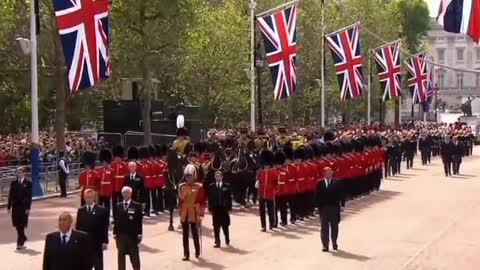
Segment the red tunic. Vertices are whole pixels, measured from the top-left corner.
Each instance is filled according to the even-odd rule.
[[[305,163],[300,163],[302,164],[295,164],[295,165],[297,168],[297,191],[298,193],[302,193],[306,192],[306,183],[308,180],[309,175],[308,174]]]
[[[277,168],[278,177],[278,181],[277,192],[276,192],[278,196],[285,196],[289,195],[289,192],[287,184],[288,182],[288,170],[285,166],[281,166],[283,167]]]
[[[293,164],[286,164],[288,180],[287,181],[287,190],[289,195],[295,195],[297,191],[297,167]]]
[[[308,177],[306,181],[306,187],[305,185],[306,191],[313,191],[315,190],[316,182],[318,179],[318,173],[316,169],[316,165],[315,165],[314,161],[309,161],[305,163],[306,168],[308,173]]]
[[[145,180],[145,187],[148,189],[155,189],[155,182],[154,178],[152,174],[152,166],[150,162],[151,161],[141,161],[139,162],[138,163],[137,170],[140,174],[144,176]]]
[[[104,166],[100,167],[95,169],[95,170],[98,174],[100,178],[99,187],[99,196],[104,197],[111,197],[113,192],[114,180],[114,175],[113,170],[109,167]]]
[[[159,188],[163,188],[165,187],[167,182],[168,164],[166,160],[160,159],[161,160],[157,160],[158,168],[158,173],[157,184]]]
[[[121,161],[114,161],[111,163],[111,167],[113,174],[114,181],[113,184],[113,191],[116,192],[120,192],[124,185],[124,180],[125,176],[129,173],[128,166],[125,162]]]
[[[278,173],[276,168],[270,168],[268,169],[264,169],[260,170],[258,175],[257,178],[259,182],[259,195],[261,199],[269,200],[273,200],[275,196],[275,192],[278,180]]]
[[[83,196],[83,192],[87,189],[92,189],[97,192],[98,190],[99,185],[100,181],[100,178],[97,172],[93,170],[85,170],[80,173],[79,178],[79,185],[81,186],[82,190],[82,194]]]

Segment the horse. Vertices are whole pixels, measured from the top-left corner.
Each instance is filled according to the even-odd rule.
[[[237,203],[246,207],[248,195],[246,194],[248,189],[250,194],[254,190],[256,190],[254,186],[256,175],[256,164],[252,152],[245,147],[239,148],[236,156],[231,162],[231,169],[230,167],[232,190],[234,199]],[[254,195],[254,197],[254,203],[256,200]]]

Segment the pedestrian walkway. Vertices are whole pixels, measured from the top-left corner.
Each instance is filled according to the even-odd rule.
[[[289,270],[293,269],[378,270],[441,270],[477,270],[480,263],[480,236],[477,231],[480,226],[480,176],[479,155],[476,147],[473,157],[463,160],[461,175],[449,178],[444,177],[441,161],[437,158],[429,166],[421,166],[417,157],[412,171],[402,168],[402,175],[384,180],[381,191],[348,203],[342,215],[339,242],[340,252],[321,253],[318,219],[312,219],[288,228],[265,233],[260,232],[260,223],[256,208],[237,210],[232,214],[231,236],[232,246],[214,250],[213,233],[210,216],[205,216],[202,232],[203,253],[201,259],[194,259],[190,262],[182,262],[182,248],[181,231],[168,232],[167,215],[145,220],[143,242],[141,246],[142,269],[148,270],[163,269],[222,269],[245,270],[262,269]],[[79,204],[79,195],[65,199],[59,198],[45,200],[34,203],[27,235],[29,239],[26,250],[21,253],[15,252],[15,233],[5,209],[0,210],[0,251],[2,255],[2,270],[41,269],[44,236],[56,228],[58,212],[65,210],[74,211]],[[116,269],[116,246],[111,236],[109,247],[105,254],[106,269]]]

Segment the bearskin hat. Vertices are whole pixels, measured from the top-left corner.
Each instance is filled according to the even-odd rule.
[[[139,151],[137,147],[133,146],[132,146],[128,148],[127,153],[127,159],[131,160],[135,160],[139,158]]]
[[[291,144],[286,144],[283,149],[283,151],[285,154],[287,159],[292,160],[294,159],[294,152],[292,147]]]
[[[315,158],[319,157],[319,148],[317,144],[315,143],[311,143],[310,145],[310,149],[311,148],[313,153],[313,157],[315,157]]]
[[[297,148],[294,152],[294,158],[297,159],[303,159],[301,160],[305,159],[305,149],[302,147]]]
[[[318,156],[321,157],[325,155],[326,153],[326,147],[324,143],[319,143],[318,145],[317,143],[318,151]]]
[[[262,162],[262,164],[267,165],[268,165],[272,166],[274,161],[274,155],[270,150],[264,149],[260,154]]]
[[[312,159],[314,157],[314,153],[312,149],[309,145],[304,145],[306,146],[303,146],[305,154],[305,159]]]
[[[355,152],[359,152],[363,151],[364,147],[364,146],[363,142],[359,139],[358,139],[354,141],[353,140],[353,144]]]
[[[100,162],[111,163],[112,157],[112,152],[108,149],[102,149],[99,154],[99,158]]]
[[[325,142],[329,142],[334,140],[335,139],[335,135],[333,131],[329,130],[328,131],[327,130],[323,136],[324,143]]]
[[[165,156],[167,151],[167,147],[166,145],[162,145],[156,144],[155,146],[154,144],[155,152],[155,156],[157,157],[161,157]]]
[[[141,146],[138,150],[139,158],[142,159],[148,159],[150,156],[150,150],[148,146]]]
[[[183,128],[178,128],[176,134],[179,137],[184,136],[188,136],[188,130],[186,128],[182,127]]]
[[[284,164],[286,160],[286,156],[284,152],[280,150],[279,150],[275,152],[274,155],[275,164],[279,165],[283,165]]]
[[[123,158],[124,156],[124,150],[123,146],[119,145],[117,145],[112,148],[112,153],[113,157],[118,157]]]
[[[95,163],[96,155],[94,152],[89,151],[85,151],[83,154],[83,159],[82,157],[83,165],[86,166],[90,166],[88,167],[93,168],[95,167]]]
[[[197,143],[195,143],[194,146],[194,151],[198,153],[199,154],[203,153],[204,151],[205,153],[205,149],[203,144],[199,142]]]

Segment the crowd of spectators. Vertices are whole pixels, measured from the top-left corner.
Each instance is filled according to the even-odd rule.
[[[30,163],[31,134],[26,132],[25,133],[7,134],[0,135],[0,167],[11,166],[25,165]],[[101,136],[98,140],[95,133],[84,132],[84,133],[67,132],[65,136],[66,152],[65,150],[66,158],[71,162],[79,161],[83,152],[87,150],[94,151],[98,151],[107,145],[105,141]],[[42,131],[39,135],[40,158],[42,162],[55,162],[58,155],[56,148],[56,144],[55,133],[52,131]]]

